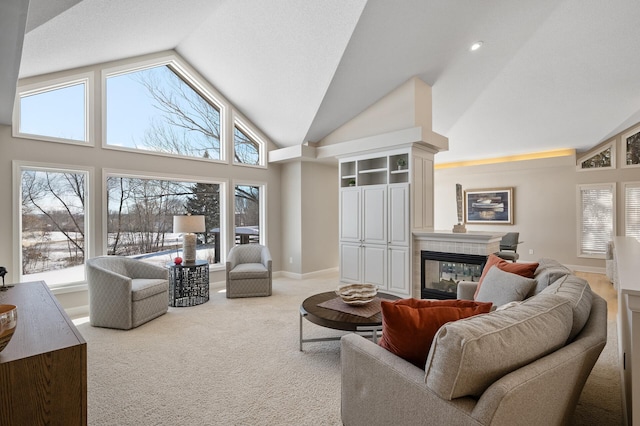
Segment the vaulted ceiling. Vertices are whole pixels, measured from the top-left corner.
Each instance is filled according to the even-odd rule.
[[[436,154],[437,163],[470,160],[569,148],[586,150],[640,121],[640,6],[638,0],[516,0],[319,0],[4,0],[0,5],[0,123],[9,125],[17,79],[174,48],[280,148],[319,140],[415,75],[433,87],[433,130],[449,138],[450,151]],[[483,40],[482,48],[473,52],[468,49],[472,42]]]

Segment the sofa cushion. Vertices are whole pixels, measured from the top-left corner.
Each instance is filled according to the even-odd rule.
[[[477,296],[481,288],[484,278],[491,268],[492,266],[496,266],[501,270],[523,276],[527,278],[533,278],[535,272],[538,267],[538,263],[515,263],[506,261],[493,254],[490,254],[487,259],[486,263],[480,278],[474,296],[474,300]]]
[[[442,398],[449,400],[464,396],[479,396],[494,382],[505,375],[556,350],[565,344],[571,330],[573,313],[568,299],[554,294],[542,294],[525,301],[518,306],[449,323],[441,327],[435,337],[426,362],[425,382],[430,389]]]
[[[573,317],[572,328],[570,333],[569,340],[573,340],[580,332],[588,320],[591,310],[593,296],[591,289],[587,281],[574,275],[566,275],[543,290],[539,294],[555,294],[559,296],[567,298],[570,302],[573,310]]]
[[[483,284],[475,300],[481,302],[491,302],[496,306],[500,306],[511,302],[524,300],[536,283],[535,279],[526,278],[519,275],[503,271],[496,266],[492,266],[484,278]]]
[[[572,273],[572,271],[554,259],[543,258],[538,261],[538,267],[535,271],[534,278],[536,279],[537,283],[533,293],[537,294],[559,279]]]
[[[400,357],[423,369],[434,336],[438,329],[445,323],[478,314],[490,312],[491,303],[484,303],[462,300],[434,300],[402,299],[392,302],[381,300],[382,322],[382,335],[379,345]]]
[[[234,268],[229,272],[229,278],[237,280],[244,279],[252,279],[269,278],[269,272],[267,268],[261,263],[240,263]]]
[[[159,293],[168,292],[169,289],[168,280],[162,279],[151,279],[139,278],[137,279],[132,279],[132,291],[131,296],[133,301],[138,301],[155,295]]]

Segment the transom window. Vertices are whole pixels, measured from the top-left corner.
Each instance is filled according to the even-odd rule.
[[[45,139],[58,141],[88,142],[87,79],[79,81],[74,81],[61,85],[45,87],[22,92],[19,95],[19,122],[17,135],[22,136],[31,135],[38,136]]]
[[[217,160],[221,160],[221,108],[210,99],[206,98],[189,84],[169,64],[107,76],[106,81],[106,146],[134,149],[174,155]]]
[[[255,165],[259,165],[263,163],[261,161],[262,157],[261,153],[262,151],[262,143],[258,142],[256,137],[252,136],[250,131],[243,126],[238,122],[236,122],[234,128],[234,163],[238,164]]]

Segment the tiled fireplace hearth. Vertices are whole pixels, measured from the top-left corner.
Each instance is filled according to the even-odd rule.
[[[441,281],[477,280],[478,276],[479,263],[485,257],[492,253],[498,252],[501,239],[504,233],[494,232],[478,232],[456,233],[449,231],[435,231],[431,232],[413,232],[413,246],[412,297],[417,298],[431,297],[444,298],[454,298],[455,286],[431,284],[436,281]],[[426,282],[427,292],[422,288]],[[440,297],[432,295],[440,293]]]

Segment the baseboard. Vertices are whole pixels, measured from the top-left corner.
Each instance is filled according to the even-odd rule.
[[[566,266],[573,271],[575,271],[591,273],[606,274],[606,269],[603,267],[595,267],[579,265],[564,265]]]
[[[89,316],[89,307],[88,305],[84,305],[82,306],[78,306],[65,309],[65,311],[70,318],[75,319],[73,318],[85,317]]]
[[[331,268],[323,270],[315,271],[303,274],[296,273],[287,271],[279,271],[273,274],[274,277],[283,277],[287,278],[300,280],[307,279],[311,279],[315,278],[322,277],[328,274],[333,274],[338,272],[338,267],[333,267],[335,268]]]

